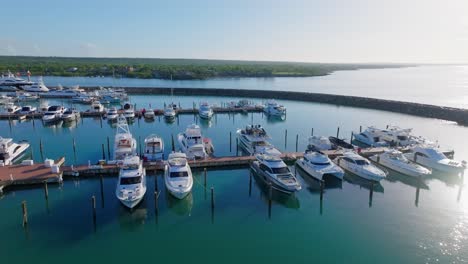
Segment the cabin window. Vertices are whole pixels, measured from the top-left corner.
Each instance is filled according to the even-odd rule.
[[[188,177],[188,172],[186,171],[182,171],[178,172],[171,172],[170,175],[171,178]]]
[[[350,163],[355,163],[355,161],[347,157],[345,157],[342,159]]]
[[[406,136],[397,136],[397,139],[400,140],[408,140],[408,137]]]
[[[267,166],[263,164],[260,164],[260,169],[267,172],[272,173],[272,170]]]
[[[366,138],[368,138],[367,135],[363,134],[360,135]]]
[[[290,173],[289,169],[286,167],[283,167],[279,168],[272,168],[273,173],[276,174],[285,174]]]
[[[121,178],[120,183],[122,185],[126,185],[137,184],[141,183],[142,177],[138,177],[140,176],[136,177],[129,177]]]
[[[415,152],[416,156],[421,156],[427,158],[429,158],[428,155],[425,154],[420,152],[416,152],[416,154]]]
[[[311,162],[311,164],[319,166],[325,166],[330,165],[330,162]]]
[[[365,165],[369,165],[369,162],[367,160],[363,160],[359,159],[360,160],[356,160],[356,164],[359,165],[364,166]]]

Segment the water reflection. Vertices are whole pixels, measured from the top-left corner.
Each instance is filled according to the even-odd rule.
[[[148,213],[146,200],[144,200],[134,208],[130,210],[122,205],[119,206],[118,210],[118,214],[119,224],[122,229],[130,231],[135,231],[144,224],[148,216]]]
[[[420,188],[425,190],[429,190],[429,186],[425,183],[425,178],[421,179],[415,177],[409,176],[390,170],[388,175],[386,176],[385,180],[391,182],[400,182],[406,185],[417,188]]]
[[[267,115],[266,118],[267,123],[279,123],[285,121],[286,121],[286,115],[277,116]]]
[[[299,209],[300,207],[300,202],[298,198],[297,198],[295,194],[288,194],[278,191],[273,188],[272,195],[272,201],[274,204],[278,204],[286,208],[295,209]],[[261,196],[262,200],[266,202],[267,206],[268,205],[269,191],[269,186],[268,186],[266,181],[261,177],[254,172],[252,172],[252,174],[255,180],[255,184],[257,187],[261,192]]]
[[[379,181],[379,183],[375,182],[374,183],[368,180],[362,178],[356,175],[346,172],[344,178],[346,181],[352,184],[368,190],[371,190],[372,187],[374,192],[384,193],[384,188],[381,184]]]
[[[171,212],[172,212],[176,215],[183,216],[189,216],[191,215],[191,211],[193,207],[193,196],[192,192],[187,195],[184,199],[178,199],[174,197],[168,192],[166,192],[166,200],[167,206]]]
[[[452,187],[458,185],[463,184],[463,177],[459,175],[455,174],[446,173],[434,170],[431,175],[425,178],[428,179],[436,179],[440,181],[445,183],[448,186]]]
[[[301,176],[301,177],[307,185],[306,189],[310,192],[314,194],[319,194],[321,189],[320,185],[321,185],[320,181],[310,176],[304,171],[299,167],[296,166],[296,170],[297,174]],[[341,189],[342,187],[342,181],[339,179],[333,176],[329,175],[325,175],[323,179],[325,186],[324,184],[324,189]]]

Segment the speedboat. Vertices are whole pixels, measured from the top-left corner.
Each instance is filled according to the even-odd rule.
[[[153,161],[162,160],[164,156],[164,144],[162,138],[154,134],[152,134],[147,137],[146,137],[144,141],[145,145],[144,152],[144,160],[147,161]]]
[[[92,104],[95,100],[95,98],[89,95],[85,94],[82,94],[72,97],[72,101],[73,103],[84,104]]]
[[[164,109],[164,113],[163,113],[165,118],[169,120],[174,119],[176,115],[176,111],[171,107],[167,107]]]
[[[137,155],[133,156],[125,157],[122,165],[120,169],[118,181],[116,191],[116,197],[120,200],[122,204],[131,209],[140,203],[144,196],[146,192],[146,171],[143,167],[142,161],[141,161]]]
[[[153,109],[147,109],[149,110],[145,110],[144,114],[144,118],[149,119],[154,119],[155,117],[155,113]]]
[[[327,155],[318,152],[312,151],[308,152],[306,151],[303,158],[297,159],[296,164],[308,174],[313,177],[320,181],[324,180],[323,179],[325,175],[330,175],[342,180],[344,176],[344,171],[330,160]]]
[[[171,153],[169,155],[167,163],[165,167],[165,172],[164,176],[165,182],[166,187],[171,194],[175,197],[179,199],[183,199],[191,192],[193,185],[193,179],[191,170],[188,164],[186,155],[183,153]]]
[[[198,125],[192,124],[187,127],[184,133],[178,133],[178,141],[182,151],[186,154],[189,159],[199,158],[203,158],[207,157],[207,155],[203,138],[200,127]]]
[[[123,160],[127,156],[132,156],[136,155],[136,148],[137,144],[135,140],[130,132],[127,121],[125,117],[121,115],[117,119],[117,129],[114,142],[114,153],[113,160]]]
[[[13,162],[19,159],[25,152],[29,147],[31,145],[25,141],[23,141],[19,143],[15,143],[12,138],[6,138],[0,137],[0,161],[2,161],[4,165],[9,165],[13,164]]]
[[[387,174],[383,171],[371,163],[365,158],[352,151],[343,153],[343,157],[337,157],[336,163],[345,170],[358,176],[365,179],[373,181],[379,181],[385,178]]]
[[[298,191],[302,188],[299,182],[291,172],[287,166],[282,159],[277,156],[270,155],[266,154],[256,154],[256,161],[253,161],[251,166],[252,170],[256,172],[266,183],[271,183],[273,188],[282,192],[286,193],[290,193]]]
[[[49,106],[47,110],[44,114],[42,118],[43,122],[48,123],[54,122],[60,120],[65,110],[66,109],[62,106],[59,106],[55,105],[53,106]]]
[[[388,150],[383,153],[375,155],[370,157],[371,160],[381,165],[398,172],[408,176],[417,177],[424,177],[431,174],[432,172],[426,168],[415,163],[411,161],[401,152],[397,150]]]
[[[410,149],[410,153],[404,154],[408,159],[421,165],[430,168],[440,171],[450,173],[459,173],[465,170],[466,166],[466,161],[459,162],[452,159],[447,158],[440,149],[434,146],[430,145],[418,145]]]
[[[127,103],[122,107],[124,108],[124,112],[123,114],[125,118],[130,119],[134,119],[135,117],[135,113],[133,105],[132,105],[128,103]]]
[[[62,116],[62,120],[65,122],[70,122],[75,121],[80,118],[80,114],[76,109],[72,108],[69,108],[65,110]]]
[[[18,101],[24,102],[27,101],[35,101],[39,100],[39,96],[34,94],[28,93],[20,93],[17,95]]]
[[[111,107],[113,108],[108,109],[106,116],[109,121],[113,121],[117,120],[118,116],[118,111],[115,107]]]
[[[19,112],[22,115],[30,114],[36,112],[36,107],[31,106],[29,105],[25,105],[27,106],[22,106]]]
[[[22,87],[24,91],[31,92],[37,92],[41,93],[44,92],[48,92],[49,90],[45,85],[41,77],[40,76],[38,82],[34,82],[30,84],[32,85],[26,85]]]
[[[4,112],[8,114],[14,114],[21,110],[21,108],[13,103],[7,103],[4,108]]]
[[[213,115],[213,111],[210,105],[206,102],[202,102],[201,104],[200,102],[199,112],[199,116],[202,118],[206,119],[210,119]]]
[[[369,146],[377,147],[388,146],[388,143],[384,141],[381,137],[382,137],[382,133],[381,130],[374,127],[368,127],[366,130],[360,133],[354,133],[354,139],[359,142]]]
[[[277,116],[281,116],[286,114],[286,108],[282,105],[278,104],[275,100],[268,100],[264,107],[264,112],[268,115]]]
[[[91,106],[91,112],[96,113],[104,113],[105,109],[103,105],[99,102],[98,101],[94,101]]]
[[[260,153],[266,153],[272,155],[281,155],[281,152],[268,142],[269,137],[264,128],[260,125],[249,125],[244,129],[238,129],[237,134],[239,141],[239,143],[244,150],[248,153],[252,155]]]

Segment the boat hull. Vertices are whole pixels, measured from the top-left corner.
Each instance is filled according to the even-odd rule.
[[[337,172],[329,171],[325,171],[325,173],[315,170],[306,164],[303,160],[304,159],[300,159],[296,161],[296,165],[298,166],[305,172],[310,176],[322,182],[324,175],[331,175],[335,177],[340,180],[343,180],[344,174],[344,172],[335,171]]]

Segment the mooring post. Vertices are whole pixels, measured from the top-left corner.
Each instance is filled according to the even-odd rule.
[[[108,135],[107,137],[107,147],[108,159],[110,160],[111,159],[110,150],[110,140]]]
[[[359,129],[360,134],[362,131],[362,124]]]
[[[35,118],[33,114],[32,119],[32,123],[34,129],[35,127]]]
[[[230,152],[232,152],[232,132],[229,132],[229,140]]]
[[[352,131],[351,133],[350,142],[350,144],[352,144],[354,135]]]
[[[155,191],[158,191],[158,177],[155,173]]]
[[[42,139],[40,139],[39,142],[40,152],[41,156],[41,160],[44,161],[43,148]]]
[[[296,138],[296,152],[298,152],[298,139],[299,135],[297,133]]]
[[[159,197],[157,189],[154,193],[155,210],[155,214],[158,215],[159,211],[158,204],[158,195]]]
[[[236,156],[238,156],[239,148],[238,150],[239,146],[238,139],[236,136]]]
[[[314,134],[314,128],[311,128],[311,136],[315,135]]]
[[[104,144],[101,144],[102,148],[102,159],[105,160],[106,160],[105,153]]]
[[[373,206],[372,205],[373,194],[374,186],[374,181],[371,182],[369,197],[369,207]]]
[[[23,216],[22,223],[23,227],[26,227],[28,224],[28,219],[27,206],[26,201],[23,201],[22,204],[22,210]]]
[[[285,129],[285,136],[284,140],[285,150],[287,147],[287,129]]]
[[[324,186],[325,184],[324,185],[324,180],[321,180],[320,183],[320,201],[324,200],[323,199]]]
[[[206,189],[207,183],[207,168],[204,168],[204,186]]]
[[[95,227],[96,224],[96,199],[94,195],[91,198],[92,207],[93,217],[93,221]]]
[[[336,137],[339,138],[340,127],[338,125]]]
[[[215,206],[214,193],[214,187],[211,187],[211,208],[213,212]]]
[[[48,187],[46,179],[44,182],[44,189],[45,199],[48,200]]]
[[[76,164],[76,157],[77,159],[76,152],[76,145],[75,138],[73,138],[72,144],[74,155],[74,160]]]
[[[175,151],[175,147],[173,134],[171,132],[171,137],[172,151]]]

